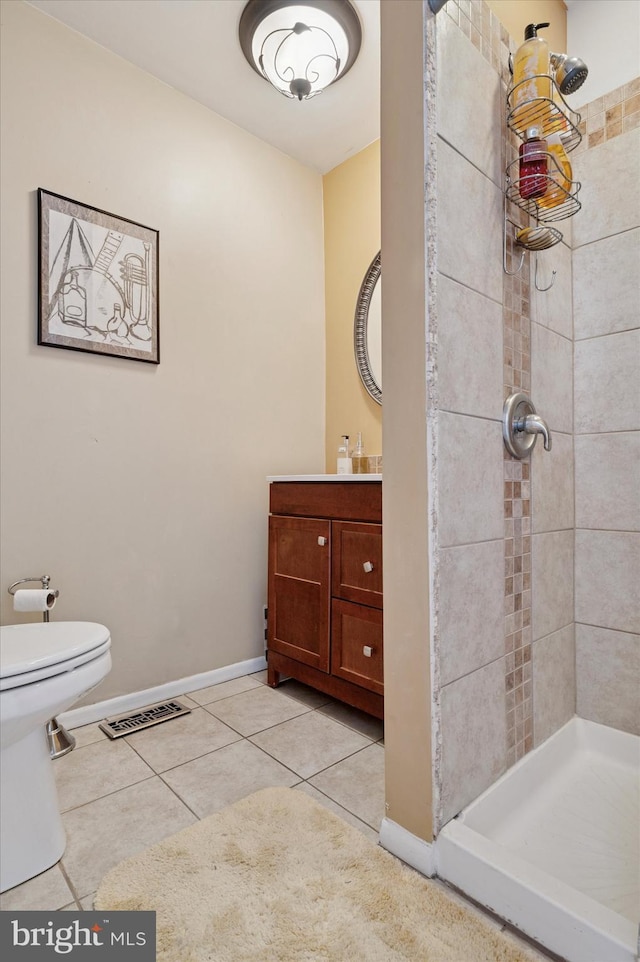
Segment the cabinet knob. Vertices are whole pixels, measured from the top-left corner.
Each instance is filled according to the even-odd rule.
[[[317,542],[319,546],[325,546],[327,542],[326,538],[322,536],[317,537]]]
[[[373,652],[373,648],[369,646],[363,646],[363,655],[368,658],[372,657]]]
[[[363,568],[366,573],[373,571],[374,567],[373,563],[369,561],[367,561],[363,563]]]

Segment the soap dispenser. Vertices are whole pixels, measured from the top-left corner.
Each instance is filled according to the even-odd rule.
[[[349,435],[343,435],[338,449],[337,462],[337,474],[352,474],[352,461],[349,448]]]
[[[354,474],[364,474],[368,473],[368,459],[365,455],[362,439],[362,433],[358,431],[357,436],[356,444],[352,454],[352,468]]]
[[[538,35],[538,30],[548,27],[550,23],[528,24],[525,30],[524,41],[514,55],[513,82],[511,105],[512,109],[511,123],[520,134],[524,134],[527,128],[535,124],[536,118],[540,116],[540,103],[530,103],[543,98],[550,100],[551,96],[550,61],[549,47],[547,41]]]

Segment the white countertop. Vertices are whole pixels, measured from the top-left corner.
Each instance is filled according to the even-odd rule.
[[[378,482],[382,482],[382,474],[320,474],[316,475],[267,476],[268,483],[275,482],[346,482],[371,481]]]

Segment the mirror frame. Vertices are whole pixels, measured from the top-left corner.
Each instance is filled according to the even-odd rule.
[[[369,354],[367,340],[369,308],[375,287],[381,277],[381,252],[377,252],[366,273],[360,289],[357,301],[354,322],[354,350],[357,369],[363,384],[368,393],[378,404],[382,404],[382,389],[374,377],[370,367]]]

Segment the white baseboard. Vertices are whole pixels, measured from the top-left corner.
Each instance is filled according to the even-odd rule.
[[[436,873],[434,845],[416,836],[395,822],[385,817],[381,824],[379,836],[379,844],[392,854],[427,877],[433,877]]]
[[[58,716],[59,722],[67,729],[77,728],[131,710],[201,689],[249,674],[263,670],[267,667],[266,659],[262,656],[220,668],[190,676],[147,689],[116,697],[67,711]]]

